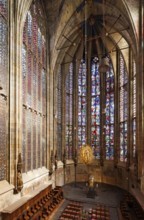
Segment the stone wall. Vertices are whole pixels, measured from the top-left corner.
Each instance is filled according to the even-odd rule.
[[[102,167],[97,164],[93,164],[88,166],[82,164],[78,164],[75,170],[74,162],[67,164],[65,170],[65,176],[64,174],[64,170],[62,166],[57,168],[56,175],[56,185],[61,185],[71,183],[76,181],[77,182],[87,182],[88,180],[89,175],[93,175],[95,180],[95,182],[105,183],[118,186],[119,187],[126,190],[126,191],[133,192],[134,190],[139,191],[140,187],[133,170],[132,169],[128,170],[126,168],[119,165],[118,167],[114,167],[113,164],[105,164]],[[143,195],[142,191],[140,194]]]

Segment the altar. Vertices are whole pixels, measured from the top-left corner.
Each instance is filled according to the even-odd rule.
[[[88,187],[87,198],[95,198],[96,192],[95,191],[95,187],[94,176],[92,175],[89,176]]]

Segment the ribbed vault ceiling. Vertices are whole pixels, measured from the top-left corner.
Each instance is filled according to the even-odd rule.
[[[54,0],[50,1],[44,0],[44,5],[46,9],[47,18],[47,22],[51,40],[50,43],[51,47],[50,48],[52,56],[55,57],[54,62],[58,63],[71,61],[73,56],[74,57],[76,53],[87,45],[87,49],[91,48],[91,52],[92,56],[96,55],[100,57],[106,53],[110,53],[116,50],[116,49],[123,50],[129,46],[132,48],[135,54],[137,53],[137,47],[138,41],[137,36],[139,28],[138,12],[139,6],[139,1],[137,0],[94,0]],[[62,60],[65,58],[65,61]]]

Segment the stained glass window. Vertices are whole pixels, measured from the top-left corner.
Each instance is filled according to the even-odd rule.
[[[37,152],[37,166],[40,167],[41,165],[41,157],[42,151],[41,144],[42,140],[41,129],[41,119],[40,115],[38,115],[37,120],[37,135],[38,139]]]
[[[0,82],[3,89],[2,92],[3,94],[8,95],[8,70],[8,1],[6,0],[0,0]],[[7,144],[8,124],[7,126],[8,120],[7,121],[8,115],[8,104],[6,99],[4,99],[1,95],[0,100],[0,181],[3,180],[5,180],[7,177]]]
[[[68,74],[66,80],[66,136],[65,134],[66,140],[66,154],[68,159],[71,159],[72,157],[72,144],[73,136],[72,132],[73,118],[73,64],[71,63],[70,65]]]
[[[0,120],[1,118],[0,127],[0,135],[1,139],[0,144],[0,180],[2,180],[6,179],[7,165],[7,126],[6,122],[7,116],[7,104],[5,100],[1,97],[0,98]]]
[[[86,103],[87,97],[86,99],[87,92],[86,94],[87,89],[86,82],[87,84],[86,68],[86,64],[84,60],[82,60],[80,65],[78,77],[78,148],[79,148],[84,144],[86,143],[86,125],[87,121],[86,120],[86,115],[87,111],[86,110]]]
[[[95,158],[98,159],[100,158],[100,74],[98,70],[99,66],[98,58],[96,58],[92,61],[91,68],[91,145],[93,149]]]
[[[31,91],[32,81],[31,83],[32,77],[32,55],[30,51],[28,51],[28,70],[27,85],[27,92],[28,90],[27,97],[27,105],[30,106],[31,106],[31,102],[32,96],[31,95]]]
[[[46,116],[46,55],[46,33],[44,21],[44,14],[42,10],[40,1],[34,1],[30,8],[29,12],[27,14],[26,20],[24,25],[23,36],[22,59],[22,81],[23,107],[24,105],[23,114],[23,139],[22,148],[23,168],[23,172],[38,168],[45,165],[46,159]],[[33,160],[30,159],[33,158]]]
[[[33,169],[36,169],[36,158],[37,154],[36,156],[36,150],[35,147],[36,149],[37,144],[36,131],[37,119],[36,114],[32,114],[32,118],[33,122],[32,120],[33,129],[32,127],[33,131],[33,139],[32,137],[33,141],[33,148],[34,150],[35,149],[34,151],[33,149],[33,165]]]
[[[28,33],[27,32],[28,40],[28,45],[29,49],[31,49],[32,43],[32,17],[30,12],[28,12],[27,17],[28,21],[28,25],[27,29]]]
[[[23,59],[22,66],[22,89],[23,95],[22,93],[23,97],[23,103],[26,103],[26,84],[27,80],[26,82],[27,66],[27,52],[24,44],[23,43],[22,52],[22,61]],[[23,165],[24,170],[25,168],[25,160],[26,150],[24,146],[26,146],[26,111],[27,110],[23,109],[23,133],[22,148]]]
[[[133,146],[133,158],[135,158],[136,152],[136,64],[133,58],[132,69],[132,118],[133,134],[133,144],[132,142]]]
[[[31,136],[32,124],[31,112],[29,110],[27,113],[27,125],[26,123],[27,129],[27,146],[26,144],[27,148],[27,170],[31,170],[31,153],[32,151],[31,146],[32,140]]]
[[[3,89],[3,93],[7,93],[7,83],[6,83],[8,79],[7,69],[8,65],[8,12],[7,14],[8,5],[7,0],[1,0],[0,3],[0,78]]]
[[[46,129],[45,116],[43,116],[42,121],[43,119],[42,124],[43,128],[42,126],[43,133],[42,140],[42,152],[41,150],[42,158],[42,166],[45,166],[46,164]]]
[[[105,112],[106,116],[105,127],[105,135],[106,153],[106,159],[109,160],[113,160],[114,152],[114,75],[112,66],[110,63],[110,70],[106,72],[106,105]]]
[[[41,76],[42,78],[41,77],[42,85],[42,105],[43,113],[45,116],[46,112],[46,73],[44,68],[43,67]]]
[[[4,18],[6,18],[7,20],[8,16],[8,1],[6,0],[0,0],[0,14],[4,16]]]
[[[42,148],[42,166],[45,166],[46,162],[46,156],[45,158],[46,152],[46,72],[44,68],[42,70],[41,82],[42,80],[42,113],[41,124],[42,128],[41,126],[42,132],[42,144],[41,142],[42,146],[41,146]],[[44,63],[44,60],[41,62]]]
[[[124,60],[121,54],[120,56],[120,76],[119,80],[120,86],[120,161],[125,162],[127,161],[127,128],[128,110],[128,90],[127,86],[128,80],[128,76]]]
[[[58,76],[57,91],[57,111],[55,116],[57,119],[57,149],[58,159],[61,159],[62,153],[62,119],[61,115],[62,107],[62,81],[61,70],[61,66],[59,69]]]

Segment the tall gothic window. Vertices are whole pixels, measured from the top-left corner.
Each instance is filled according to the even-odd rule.
[[[132,67],[132,119],[133,135],[132,143],[133,147],[133,158],[135,158],[136,154],[136,64],[133,58]]]
[[[72,147],[76,147],[72,143],[76,143],[77,147],[78,151],[82,145],[87,143],[89,141],[93,149],[95,159],[101,159],[101,149],[105,150],[105,160],[114,160],[114,143],[117,141],[114,139],[115,135],[115,113],[119,114],[120,138],[119,151],[120,149],[120,162],[127,162],[127,140],[128,132],[127,134],[128,116],[128,101],[129,97],[128,92],[128,75],[124,59],[121,53],[119,57],[120,61],[119,70],[119,75],[117,83],[118,87],[115,89],[115,77],[111,60],[109,58],[109,71],[106,72],[102,82],[99,70],[99,62],[98,58],[94,58],[91,63],[91,70],[87,72],[85,60],[81,60],[77,76],[73,78],[73,74],[72,65],[70,65],[69,72],[66,79],[66,84],[64,90],[66,89],[65,117],[65,126],[66,130],[64,139],[65,138],[67,158],[71,158],[72,152]],[[132,105],[133,145],[133,157],[135,156],[136,148],[136,71],[135,62],[133,62],[132,89]],[[119,90],[117,94],[119,94],[119,106],[115,107],[115,90]],[[72,106],[79,106],[75,112]],[[77,132],[71,133],[75,126]],[[59,113],[61,110],[61,106],[58,100],[59,109]],[[77,91],[73,91],[74,85],[77,85],[76,90]],[[57,95],[60,96],[61,94],[61,87]],[[104,114],[101,110],[104,105]],[[59,83],[61,83],[61,78],[59,78]],[[60,121],[61,120],[61,114],[60,112]],[[89,73],[92,76],[88,76]],[[77,79],[77,82],[73,81]],[[103,93],[101,92],[103,88]],[[62,121],[59,122],[62,124]],[[58,129],[61,130],[61,127]]]
[[[120,132],[120,161],[125,162],[127,161],[127,129],[128,111],[128,76],[124,60],[121,54],[120,55],[120,76],[119,80],[120,98]]]
[[[27,14],[26,20],[24,25],[23,36],[22,59],[22,82],[23,114],[23,132],[22,147],[23,169],[24,172],[44,166],[46,163],[46,32],[44,28],[45,26],[43,22],[44,21],[43,12],[41,6],[40,1],[34,1],[31,6],[29,11]]]
[[[61,68],[59,68],[58,76],[57,91],[57,112],[55,116],[56,118],[57,116],[57,149],[58,159],[61,159],[62,153],[62,114],[61,116],[62,108],[62,83]]]
[[[8,71],[8,1],[6,0],[1,0],[0,3],[0,80],[1,94],[5,95],[4,96],[0,96],[0,181],[3,180],[7,179],[7,146],[8,122],[8,105],[6,97],[8,94],[9,87],[8,86],[9,82]]]
[[[94,153],[95,158],[98,159],[100,158],[100,74],[98,70],[99,66],[98,59],[94,59],[92,62],[91,67],[91,143]]]
[[[86,143],[86,121],[87,123],[86,114],[87,113],[86,106],[87,106],[86,99],[87,101],[86,96],[87,95],[86,92],[87,92],[86,85],[87,82],[86,77],[87,79],[86,72],[86,63],[82,59],[80,66],[78,76],[78,149],[84,144]]]
[[[69,67],[69,71],[66,79],[66,151],[67,159],[71,159],[72,157],[72,148],[73,140],[72,142],[73,138],[72,130],[73,122],[73,64],[71,63]]]
[[[106,153],[106,159],[109,160],[113,160],[114,152],[114,75],[112,67],[112,65],[110,65],[110,69],[107,73],[106,71],[106,107],[105,112],[106,116],[105,127],[105,135]]]

